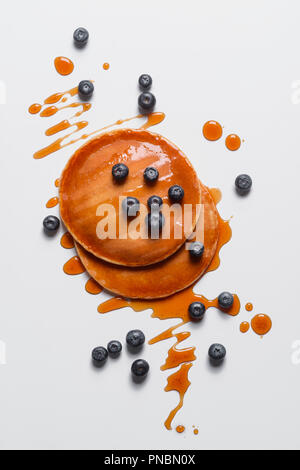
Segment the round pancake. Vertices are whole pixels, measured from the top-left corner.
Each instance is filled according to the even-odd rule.
[[[109,291],[127,298],[151,299],[167,297],[190,286],[202,276],[209,266],[215,254],[219,237],[219,224],[218,213],[214,202],[208,190],[203,186],[201,187],[202,199],[202,208],[196,234],[192,240],[196,238],[204,243],[205,249],[201,260],[193,259],[184,245],[179,251],[169,258],[155,265],[142,268],[128,268],[115,265],[102,261],[98,259],[88,252],[78,244],[75,245],[79,256],[88,273],[102,286]]]
[[[156,263],[168,257],[178,250],[193,231],[197,221],[197,210],[196,205],[200,203],[200,185],[195,171],[185,155],[173,144],[163,137],[144,130],[121,129],[104,134],[93,139],[75,152],[65,168],[60,181],[60,211],[63,222],[76,241],[92,254],[111,263],[129,266],[144,266]],[[158,239],[144,238],[133,238],[136,227],[129,225],[127,239],[120,239],[119,234],[121,233],[120,222],[127,224],[127,220],[122,210],[119,210],[120,197],[134,196],[145,206],[146,213],[141,211],[140,233],[144,237],[147,233],[145,218],[148,212],[147,201],[151,195],[160,196],[164,202],[162,210],[166,220],[162,235]],[[191,204],[193,214],[183,228],[181,210],[175,214],[167,211],[171,204],[168,198],[168,189],[175,184],[182,186],[185,192],[182,204]],[[116,226],[116,238],[99,239],[98,224],[105,219]],[[112,176],[112,167],[118,163],[125,163],[129,169],[129,175],[123,183],[116,183]],[[154,185],[145,183],[143,175],[145,169],[150,166],[159,170],[159,179]],[[103,204],[110,204],[114,212],[99,214],[99,207]],[[164,239],[169,226],[171,235]],[[174,227],[181,232],[176,234]]]

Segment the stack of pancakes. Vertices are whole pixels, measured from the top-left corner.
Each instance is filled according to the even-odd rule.
[[[202,276],[209,267],[216,252],[220,232],[218,215],[214,201],[207,188],[200,182],[194,169],[184,154],[173,144],[163,137],[143,130],[122,129],[101,135],[88,142],[72,156],[63,172],[60,182],[60,208],[62,220],[75,241],[78,255],[89,274],[104,288],[116,294],[129,298],[151,299],[167,297],[190,286]],[[160,196],[163,201],[162,212],[165,217],[165,225],[160,236],[155,239],[143,236],[147,230],[145,219],[141,217],[139,227],[135,226],[135,233],[131,232],[133,226],[122,211],[121,199],[130,196],[137,198],[141,205],[147,206],[148,199],[153,195]],[[185,221],[178,211],[167,210],[172,204],[168,196],[168,189],[174,185],[180,185],[184,190],[184,197],[180,204],[184,207],[188,204],[190,216]],[[112,167],[119,163],[123,163],[129,168],[129,174],[124,182],[116,182],[112,175]],[[194,240],[202,241],[204,245],[204,255],[200,258],[193,257],[188,249],[188,244]],[[115,237],[111,238],[100,236],[97,228],[104,219],[115,228]],[[153,184],[147,183],[144,178],[144,170],[149,167],[157,168],[160,178]],[[125,222],[127,233],[121,232],[120,221]],[[166,237],[164,231],[170,227],[170,236]],[[136,228],[141,236],[136,236]]]

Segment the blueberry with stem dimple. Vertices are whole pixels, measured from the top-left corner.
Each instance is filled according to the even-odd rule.
[[[139,108],[141,112],[141,113],[145,114],[146,113],[151,113],[153,110],[156,104],[156,99],[154,95],[150,92],[144,92],[139,96],[138,101]]]
[[[244,195],[248,193],[251,189],[252,185],[252,180],[250,176],[246,174],[241,174],[236,178],[235,183],[236,190],[240,195]]]
[[[145,337],[144,333],[140,330],[132,330],[130,331],[129,331],[126,337],[126,342],[129,347],[133,348],[137,348],[141,347],[144,343],[145,341]]]
[[[234,297],[231,293],[227,292],[224,292],[219,295],[218,300],[219,307],[226,310],[232,307],[232,306],[234,302]]]
[[[111,357],[115,358],[120,355],[120,354],[122,350],[122,345],[119,341],[115,340],[113,340],[109,342],[107,346],[108,353]]]
[[[202,257],[204,253],[204,247],[203,243],[196,241],[197,242],[192,242],[189,246],[190,255],[194,258],[197,259],[203,258]]]
[[[184,191],[182,187],[178,185],[173,185],[173,186],[169,188],[168,193],[169,197],[172,202],[177,203],[181,202],[184,196]]]
[[[131,367],[131,371],[133,376],[137,378],[143,378],[148,374],[149,370],[149,366],[148,362],[143,359],[138,359],[134,361]]]
[[[157,169],[152,167],[149,167],[145,169],[144,174],[144,178],[147,183],[153,183],[157,181],[159,177],[159,173]]]
[[[163,201],[161,197],[159,196],[153,195],[148,199],[147,204],[150,210],[155,211],[159,210],[163,204]]]
[[[216,343],[216,344],[211,345],[209,349],[208,354],[212,362],[217,363],[219,363],[224,360],[224,359],[226,355],[226,349],[223,345],[219,344]]]
[[[119,164],[114,165],[112,169],[112,174],[114,179],[119,182],[124,181],[127,177],[129,173],[129,169],[126,165],[122,163],[117,163]]]
[[[141,89],[141,90],[145,91],[150,89],[152,85],[152,79],[150,75],[146,74],[142,74],[139,78],[139,85]]]
[[[140,203],[138,199],[134,197],[126,197],[122,202],[122,208],[127,217],[136,217],[140,209]]]
[[[108,353],[107,349],[101,346],[96,348],[92,351],[92,358],[95,365],[103,365],[106,361],[108,357]]]
[[[86,45],[88,41],[89,37],[89,33],[85,28],[81,27],[78,27],[74,32],[73,36],[74,42],[77,47],[82,47]]]
[[[78,92],[81,99],[86,100],[90,98],[93,94],[94,90],[94,86],[92,82],[88,80],[84,80],[80,82],[78,86]]]
[[[190,319],[193,321],[200,321],[203,317],[206,311],[205,305],[203,303],[199,302],[192,302],[194,303],[190,304],[188,310]]]
[[[60,220],[55,216],[49,215],[51,216],[47,216],[43,221],[44,230],[48,233],[54,233],[59,229],[60,225]]]

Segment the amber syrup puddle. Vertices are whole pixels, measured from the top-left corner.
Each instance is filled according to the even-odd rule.
[[[71,249],[75,247],[74,239],[73,239],[72,235],[68,232],[66,232],[61,238],[61,242],[60,242],[62,247],[66,249]]]
[[[48,208],[52,208],[58,205],[59,203],[59,199],[58,197],[54,197],[52,198],[46,203],[46,207]]]
[[[66,57],[61,56],[55,58],[54,63],[56,71],[61,75],[64,76],[70,75],[73,71],[74,69],[74,65],[72,61]]]
[[[203,135],[206,139],[210,141],[214,141],[218,140],[222,137],[223,131],[222,127],[218,122],[211,120],[205,123],[203,127]]]
[[[88,293],[93,295],[97,295],[103,291],[103,288],[92,278],[91,278],[86,282],[85,289]]]
[[[110,64],[106,62],[103,64],[103,69],[107,71],[108,69],[109,71],[110,65]]]
[[[258,335],[263,336],[265,335],[271,330],[272,326],[272,321],[270,317],[268,315],[264,314],[257,314],[251,321],[251,326],[254,332]]]
[[[240,329],[241,333],[247,333],[249,331],[250,327],[250,326],[249,322],[245,322],[247,321],[243,322],[240,325]]]
[[[66,262],[63,268],[64,272],[69,275],[78,275],[83,273],[86,271],[81,261],[78,256],[75,256]]]
[[[241,140],[239,136],[235,134],[231,134],[227,136],[225,140],[225,144],[228,150],[233,151],[235,151],[239,149],[241,145]]]

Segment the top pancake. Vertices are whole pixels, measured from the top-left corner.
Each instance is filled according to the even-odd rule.
[[[165,259],[178,250],[193,231],[197,220],[196,205],[201,203],[201,194],[199,182],[195,171],[185,155],[173,144],[161,136],[142,130],[121,129],[104,134],[91,140],[74,153],[69,161],[60,180],[60,211],[63,222],[76,241],[89,252],[99,258],[114,264],[129,266],[147,266]],[[153,195],[160,196],[164,202],[162,210],[166,220],[162,235],[158,239],[144,238],[133,238],[137,228],[129,224],[126,239],[119,239],[120,222],[127,224],[126,218],[119,206],[121,197],[133,196],[139,199],[141,205],[147,206],[147,199]],[[168,189],[175,184],[181,185],[185,192],[182,204],[190,204],[193,210],[189,221],[184,226],[179,212],[174,213],[167,210],[171,204],[168,197]],[[100,221],[105,219],[108,214],[109,223],[116,225],[116,238],[100,239],[97,233],[97,227]],[[116,183],[112,176],[112,167],[118,163],[125,163],[129,169],[129,175],[123,183]],[[145,169],[151,165],[159,171],[159,179],[154,185],[145,183],[143,175]],[[140,225],[140,232],[144,237],[147,232],[145,221],[145,214],[141,210]],[[113,211],[100,213],[99,206],[103,204],[109,204]],[[170,227],[170,237],[164,238],[168,227]],[[177,227],[175,235],[173,227]]]
[[[180,250],[167,259],[152,266],[135,268],[124,267],[111,264],[103,261],[89,253],[76,243],[77,252],[83,264],[90,275],[94,279],[103,287],[113,293],[127,298],[148,299],[155,299],[167,297],[188,287],[195,283],[206,271],[209,267],[216,253],[220,230],[219,221],[219,217],[215,203],[208,189],[201,185],[202,198],[201,212],[193,240],[202,241],[205,247],[203,256],[199,259],[193,259],[186,246],[182,246]]]

